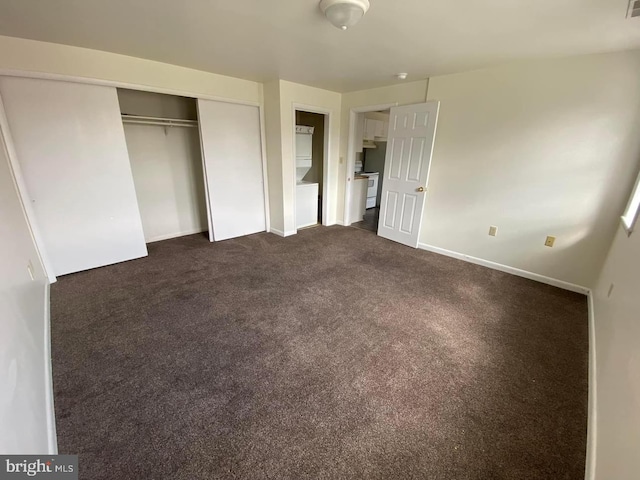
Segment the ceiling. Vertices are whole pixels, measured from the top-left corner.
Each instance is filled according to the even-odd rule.
[[[0,34],[83,47],[129,55],[262,82],[278,78],[342,92],[398,83],[394,73],[409,71],[409,80],[473,69],[517,59],[640,48],[640,18],[626,19],[627,0],[390,0],[371,0],[371,9],[360,23],[345,33],[325,21],[317,0],[0,0]]]

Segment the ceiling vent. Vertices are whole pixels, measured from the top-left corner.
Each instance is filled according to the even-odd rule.
[[[638,17],[640,16],[640,0],[630,0],[627,14],[627,18]]]

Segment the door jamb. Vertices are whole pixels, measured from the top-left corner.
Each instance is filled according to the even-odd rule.
[[[356,107],[350,109],[348,144],[345,181],[345,193],[344,202],[343,223],[346,227],[352,224],[349,213],[349,209],[351,197],[351,192],[352,178],[355,168],[355,135],[357,115],[361,113],[375,112],[389,109],[393,107],[398,106],[398,102],[384,104]]]

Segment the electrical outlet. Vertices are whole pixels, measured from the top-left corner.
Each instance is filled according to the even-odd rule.
[[[490,236],[497,236],[497,232],[498,228],[497,226],[490,226],[489,233]]]
[[[548,236],[546,237],[545,246],[549,247],[553,247],[556,239],[556,237],[552,236]]]

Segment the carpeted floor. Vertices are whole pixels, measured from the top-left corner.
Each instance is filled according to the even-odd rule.
[[[60,453],[79,454],[81,479],[518,479],[583,479],[586,442],[588,339],[586,297],[442,256],[401,246],[355,228],[317,227],[287,239],[264,233],[210,245],[201,234],[152,244],[146,258],[60,278],[52,287],[52,331],[55,402]]]

